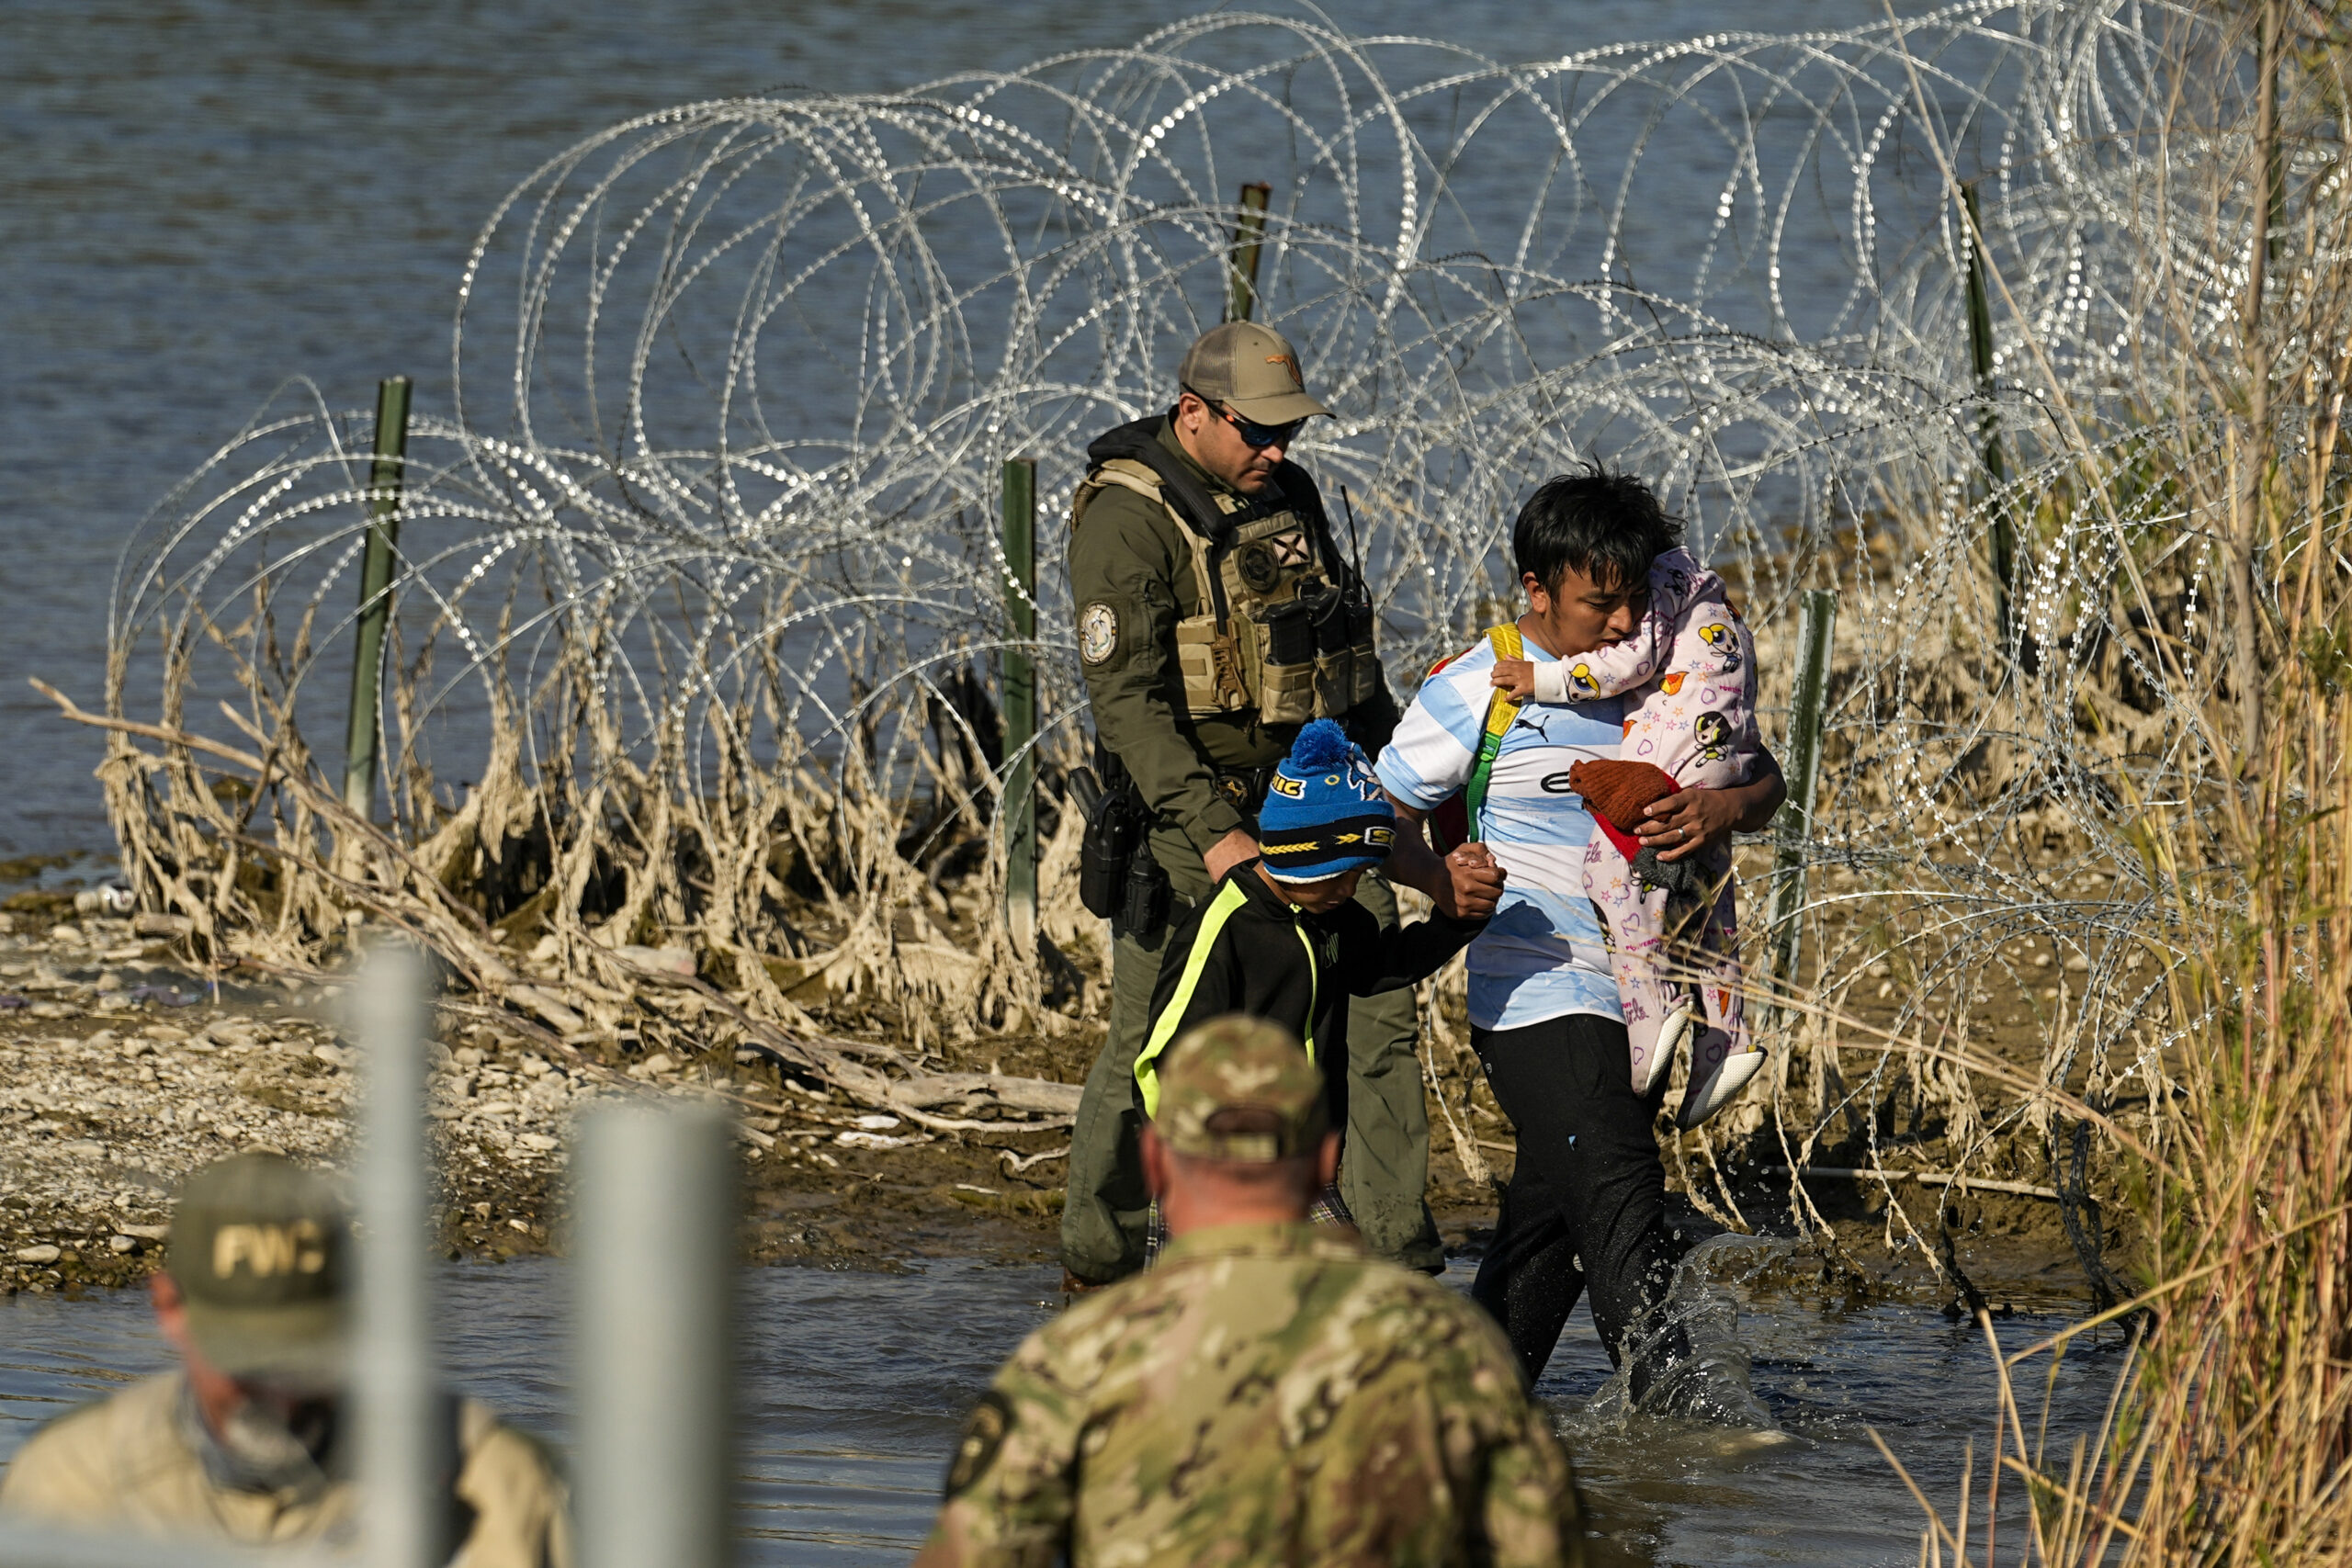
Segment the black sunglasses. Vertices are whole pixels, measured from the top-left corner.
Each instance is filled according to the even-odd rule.
[[[1221,404],[1206,398],[1188,387],[1182,389],[1199,399],[1205,406],[1233,425],[1245,444],[1253,448],[1274,446],[1289,447],[1307,422],[1306,416],[1277,425],[1261,424],[1246,419]]]

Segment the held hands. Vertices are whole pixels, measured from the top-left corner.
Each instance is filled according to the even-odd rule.
[[[1644,819],[1637,824],[1634,831],[1645,847],[1657,847],[1660,862],[1674,862],[1719,843],[1728,842],[1742,813],[1732,791],[1690,787],[1643,807]]]
[[[1521,659],[1498,659],[1490,674],[1490,685],[1508,694],[1514,702],[1524,703],[1534,694],[1534,666],[1532,660]]]
[[[1204,859],[1212,884],[1221,880],[1228,870],[1260,854],[1260,849],[1255,838],[1244,829],[1235,828],[1204,852]]]
[[[1456,919],[1485,919],[1492,916],[1503,891],[1508,874],[1482,843],[1474,842],[1456,847],[1442,862],[1445,874],[1432,897],[1441,912]]]

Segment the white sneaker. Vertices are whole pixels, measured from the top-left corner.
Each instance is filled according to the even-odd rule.
[[[1641,1074],[1634,1078],[1633,1087],[1636,1096],[1646,1096],[1666,1074],[1672,1060],[1686,1048],[1695,1037],[1696,1028],[1693,1009],[1687,998],[1675,1005],[1662,1021],[1650,1055]]]
[[[1727,1057],[1687,1087],[1678,1118],[1679,1125],[1685,1130],[1698,1127],[1738,1096],[1764,1063],[1767,1055],[1758,1049]]]

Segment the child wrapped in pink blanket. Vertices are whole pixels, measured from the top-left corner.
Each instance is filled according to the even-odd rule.
[[[1687,1039],[1692,1059],[1679,1121],[1695,1127],[1736,1096],[1763,1062],[1745,1026],[1729,846],[1663,862],[1633,835],[1645,805],[1684,788],[1721,788],[1750,783],[1762,748],[1755,720],[1757,689],[1753,641],[1719,578],[1679,547],[1657,557],[1650,572],[1651,604],[1632,636],[1619,643],[1559,660],[1497,661],[1492,682],[1520,700],[1555,705],[1624,694],[1623,737],[1617,761],[1577,763],[1570,778],[1602,829],[1589,840],[1582,868],[1584,889],[1600,911],[1611,938],[1614,974],[1628,1030],[1633,1087],[1647,1094]]]

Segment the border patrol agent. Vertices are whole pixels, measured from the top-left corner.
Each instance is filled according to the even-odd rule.
[[[22,1447],[0,1482],[0,1513],[24,1521],[179,1543],[351,1545],[360,1524],[356,1490],[346,1477],[339,1393],[346,1368],[351,1221],[322,1177],[277,1156],[254,1154],[221,1160],[186,1181],[167,1237],[167,1269],[151,1282],[159,1325],[182,1356],[182,1371],[147,1380],[50,1422]],[[451,1473],[440,1557],[461,1568],[569,1568],[572,1556],[564,1491],[544,1452],[473,1401],[451,1399],[445,1405]]]
[[[1073,1568],[1315,1563],[1347,1568],[1492,1564],[1498,1568],[1566,1568],[1585,1562],[1584,1531],[1571,1467],[1544,1412],[1528,1399],[1507,1342],[1484,1311],[1443,1284],[1365,1255],[1350,1233],[1305,1224],[1309,1201],[1337,1168],[1320,1076],[1287,1030],[1232,1015],[1183,1034],[1164,1059],[1158,1116],[1145,1134],[1145,1165],[1174,1239],[1152,1271],[1086,1298],[1025,1340],[974,1409],[950,1465],[944,1506],[917,1568]]]
[[[1259,853],[1252,829],[1265,784],[1302,725],[1319,716],[1339,719],[1369,751],[1385,743],[1398,716],[1373,644],[1374,615],[1362,581],[1339,549],[1314,481],[1284,455],[1307,419],[1329,412],[1306,391],[1296,352],[1282,335],[1252,322],[1227,322],[1203,334],[1182,361],[1179,401],[1168,414],[1118,427],[1094,441],[1073,505],[1069,560],[1080,656],[1110,795],[1136,801],[1147,830],[1131,874],[1158,881],[1159,898],[1132,899],[1114,923],[1113,1003],[1108,1038],[1090,1074],[1073,1135],[1061,1231],[1067,1289],[1113,1281],[1142,1266],[1149,1205],[1136,1149],[1143,1116],[1133,1075],[1169,931],[1233,867]],[[1418,1268],[1442,1269],[1443,1251],[1425,1203],[1429,1138],[1410,991],[1369,999],[1355,1010],[1348,1070],[1351,1108],[1341,1189],[1373,1251]],[[1446,913],[1478,919],[1492,912],[1499,874],[1450,871],[1419,840],[1399,844],[1388,874],[1428,892]],[[1357,897],[1387,928],[1396,921],[1388,884],[1367,877]]]

